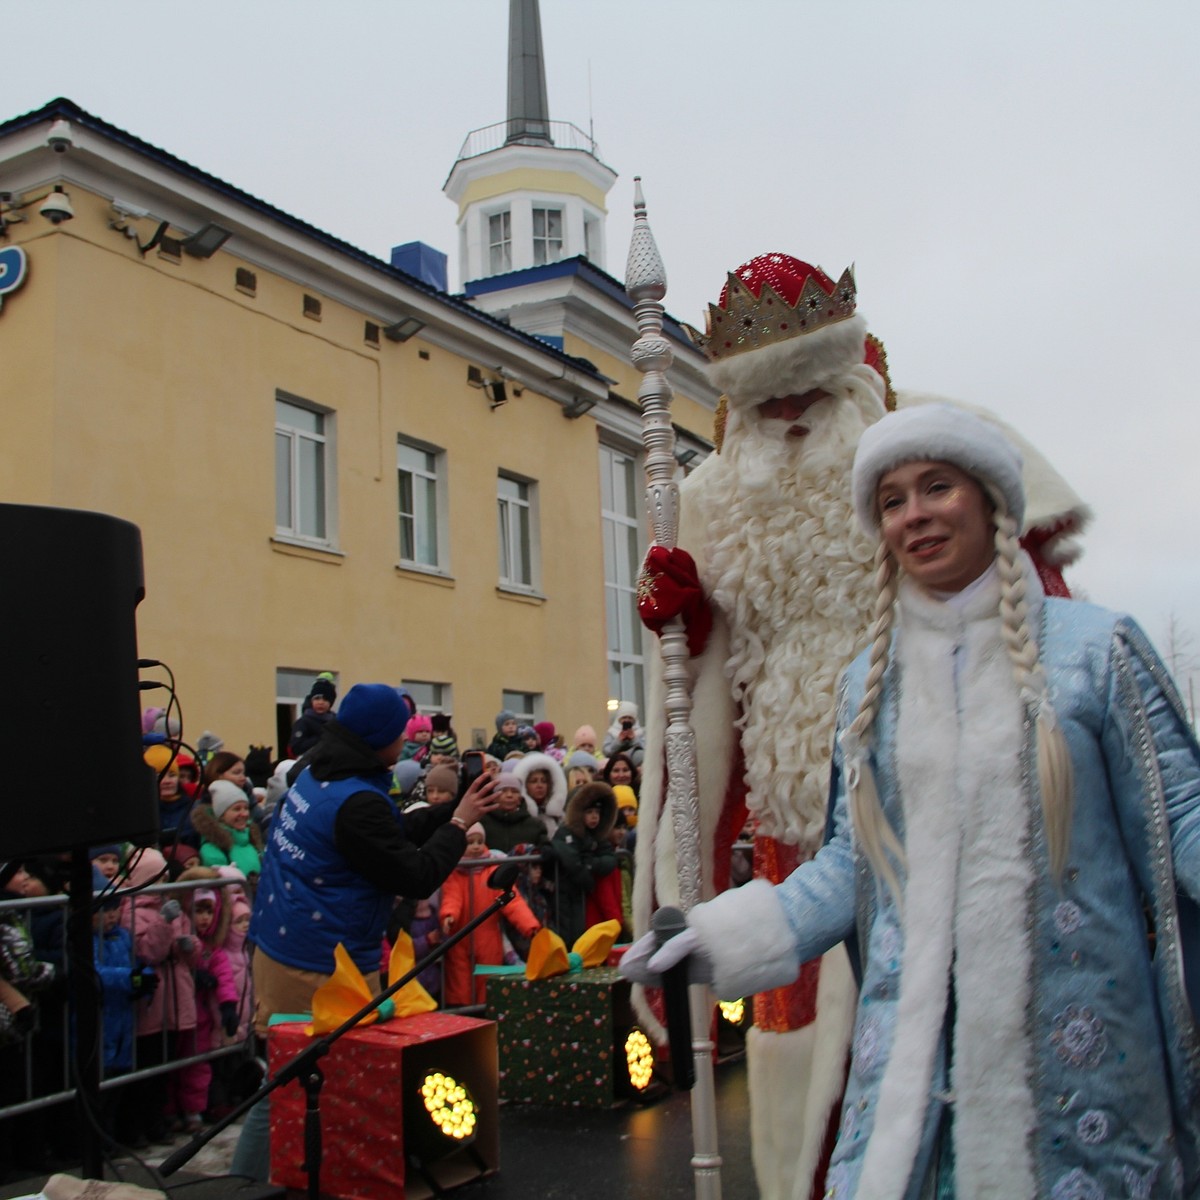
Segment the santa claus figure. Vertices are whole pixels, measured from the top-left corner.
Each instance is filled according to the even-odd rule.
[[[784,254],[767,254],[738,267],[709,311],[705,345],[711,377],[723,394],[714,453],[682,484],[678,550],[651,548],[639,587],[639,607],[651,629],[682,611],[688,626],[700,806],[703,886],[706,897],[729,887],[730,850],[748,821],[755,827],[754,874],[777,884],[818,850],[824,839],[838,675],[865,644],[872,616],[872,546],[856,522],[849,475],[861,432],[894,407],[938,398],[891,393],[882,345],[868,334],[849,269],[836,282],[819,269]],[[805,966],[791,986],[755,996],[748,1045],[754,1164],[763,1200],[805,1200],[819,1193],[842,1096],[856,998],[855,979],[842,947]],[[678,902],[678,873],[663,768],[662,677],[651,668],[634,899],[636,932],[645,932],[653,909]],[[1066,595],[1059,570],[1076,554],[1074,539],[1089,515],[1081,502],[1029,444],[1002,425],[1023,451],[1028,505],[1023,543],[1037,564],[1048,594]],[[643,1019],[665,1040],[653,1006],[640,997]]]

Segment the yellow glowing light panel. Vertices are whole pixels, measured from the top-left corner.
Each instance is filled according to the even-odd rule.
[[[633,1028],[626,1039],[625,1050],[630,1081],[633,1087],[639,1091],[644,1090],[650,1083],[653,1071],[653,1051],[650,1043],[645,1034],[639,1029]]]
[[[731,1001],[720,1001],[718,1005],[722,1018],[730,1024],[736,1026],[741,1024],[745,1015],[745,1007],[744,998]]]
[[[475,1104],[465,1088],[452,1077],[439,1072],[427,1075],[420,1090],[423,1102],[433,1121],[443,1134],[456,1140],[464,1140],[473,1136],[477,1120]]]

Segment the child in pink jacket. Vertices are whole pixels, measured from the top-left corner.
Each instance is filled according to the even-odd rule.
[[[185,1057],[207,1053],[219,1044],[220,1030],[231,1036],[236,1033],[238,1022],[237,991],[225,946],[231,915],[219,889],[197,889],[191,893],[192,920],[199,943],[200,954],[194,970],[196,993],[196,1023],[192,1037],[181,1036],[181,1047]],[[204,1115],[209,1105],[209,1092],[213,1074],[211,1062],[188,1063],[175,1078],[176,1110],[183,1113],[185,1133],[196,1133],[203,1127]]]
[[[135,956],[154,970],[160,981],[151,998],[138,1004],[136,1031],[136,1069],[160,1065],[181,1056],[180,1037],[193,1038],[196,1022],[196,1003],[193,970],[201,955],[192,925],[179,900],[142,892],[124,901],[122,920],[133,936]],[[133,1142],[160,1140],[172,1125],[182,1126],[182,1118],[175,1118],[167,1075],[160,1075],[130,1086],[137,1093],[129,1106],[142,1117],[141,1127],[133,1132]],[[129,885],[136,888],[166,881],[167,865],[160,851],[148,848],[132,853],[129,871]]]

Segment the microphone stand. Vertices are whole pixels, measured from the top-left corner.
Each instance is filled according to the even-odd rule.
[[[434,964],[451,948],[513,900],[520,865],[513,863],[494,868],[488,885],[505,889],[496,899],[459,930],[440,943],[424,958],[335,1029],[315,1041],[286,1064],[254,1093],[223,1118],[167,1157],[157,1168],[161,1176],[168,1177],[189,1161],[210,1141],[273,1091],[295,1079],[300,1079],[306,1095],[304,1168],[308,1178],[307,1200],[319,1200],[322,1151],[319,1098],[324,1078],[319,1063],[335,1043],[427,967]]]

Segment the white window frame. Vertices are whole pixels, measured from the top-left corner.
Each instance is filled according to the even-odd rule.
[[[488,274],[494,275],[513,271],[512,240],[512,209],[505,208],[486,215],[487,226]],[[494,222],[499,222],[499,237],[495,226]]]
[[[332,548],[337,543],[336,416],[334,410],[277,389],[275,396],[275,448],[276,536],[285,540]],[[324,495],[321,516],[324,525],[323,532],[306,532],[300,528],[303,495],[301,487],[301,450],[304,445],[318,446],[322,468]],[[289,470],[287,523],[280,523],[279,500],[278,450],[280,437],[287,441]],[[287,423],[285,414],[280,413],[280,405],[309,412],[320,419],[320,432],[306,430]]]
[[[515,473],[500,471],[497,478],[497,494],[498,516],[497,537],[499,584],[501,588],[526,593],[536,592],[540,582],[540,525],[538,515],[538,491],[536,481]],[[521,493],[515,496],[501,488],[504,483],[515,486]],[[527,555],[520,552],[522,541],[527,542]],[[522,515],[525,536],[522,540]]]
[[[532,725],[544,718],[544,694],[505,689],[502,691],[501,708],[514,713],[520,725]]]
[[[547,204],[532,207],[532,245],[534,266],[543,265],[559,261],[563,256],[566,213],[562,207]],[[550,219],[553,215],[558,217],[558,232],[556,237],[550,233]]]
[[[399,562],[405,568],[439,574],[448,574],[448,494],[446,453],[440,447],[402,435],[397,436],[397,530]],[[427,561],[419,556],[417,531],[428,523],[431,516],[433,527],[433,544],[428,549],[433,561]],[[401,507],[401,477],[406,474],[414,478],[412,490],[413,513],[406,515]],[[401,461],[404,450],[433,458],[432,470],[426,464],[419,467]],[[413,554],[405,556],[403,525],[406,519],[412,522]],[[432,488],[415,486],[416,479],[432,484]],[[428,491],[432,491],[432,514],[428,510]]]
[[[601,231],[601,221],[599,217],[585,211],[583,224],[584,232],[584,256],[590,261],[597,264],[603,261],[603,253]]]
[[[453,714],[452,684],[422,680],[401,679],[401,686],[409,692],[416,704],[419,712],[431,716],[438,713]]]
[[[641,479],[641,461],[636,454],[611,445],[601,444],[599,448],[601,480],[601,505],[606,623],[606,649],[610,710],[623,700],[634,701],[645,712],[646,634],[637,615],[636,590],[638,571],[645,552],[645,529],[636,482]],[[626,472],[631,472],[634,485],[631,495],[617,486],[619,479],[626,479]],[[633,541],[633,553],[629,553],[630,537]]]

